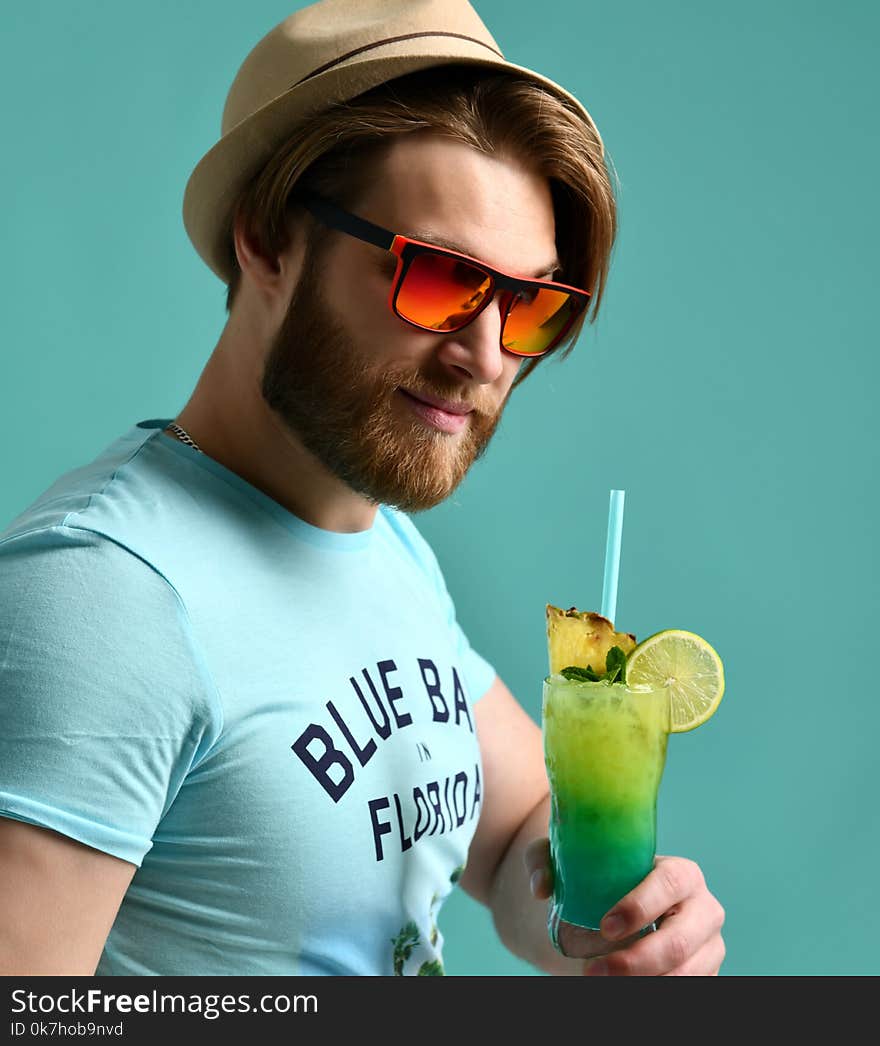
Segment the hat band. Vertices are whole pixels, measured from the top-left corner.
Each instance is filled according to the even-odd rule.
[[[406,40],[428,37],[443,37],[460,39],[475,43],[485,48],[504,60],[503,54],[483,41],[463,34],[444,32],[419,32],[383,39],[363,46],[349,52],[317,68],[290,86],[295,87],[343,62],[366,51],[382,46]]]

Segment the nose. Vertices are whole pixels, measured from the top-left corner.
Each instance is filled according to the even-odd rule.
[[[444,337],[437,350],[437,356],[447,368],[455,372],[455,376],[460,380],[463,375],[478,384],[491,384],[502,375],[504,367],[504,356],[500,342],[502,323],[502,295],[496,295],[486,308],[465,327]]]

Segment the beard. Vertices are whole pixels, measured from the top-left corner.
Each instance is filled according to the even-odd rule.
[[[435,430],[414,417],[397,388],[461,403],[464,398],[462,384],[453,382],[437,362],[432,374],[407,363],[381,369],[345,330],[336,314],[320,295],[321,277],[313,249],[307,250],[302,274],[266,360],[261,389],[264,400],[286,427],[319,462],[353,491],[373,503],[390,505],[408,513],[422,511],[437,505],[456,489],[473,463],[483,455],[501,418],[504,404],[490,403],[487,390],[477,387],[466,401],[474,405],[464,429],[454,435]]]

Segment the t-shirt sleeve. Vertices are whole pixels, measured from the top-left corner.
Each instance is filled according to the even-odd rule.
[[[471,702],[475,702],[486,693],[494,681],[496,674],[495,668],[473,648],[458,621],[454,602],[448,590],[442,570],[432,549],[411,520],[404,513],[392,510],[392,525],[396,524],[400,529],[405,540],[432,582],[446,618],[457,650],[458,666],[464,676]]]
[[[181,600],[171,585],[145,561],[110,539],[83,529],[57,526],[0,541],[0,815],[48,828],[140,866],[155,831],[187,774],[210,748],[220,729],[219,702]]]

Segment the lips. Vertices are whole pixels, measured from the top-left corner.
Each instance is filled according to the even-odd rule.
[[[446,413],[457,415],[465,415],[473,411],[473,406],[469,404],[458,404],[425,394],[415,394],[401,388],[400,390],[404,395],[433,407]]]
[[[398,391],[412,411],[427,424],[437,430],[451,434],[459,432],[468,424],[468,416],[473,410],[472,406],[461,404],[457,404],[434,397],[422,396],[416,396],[399,387]]]

